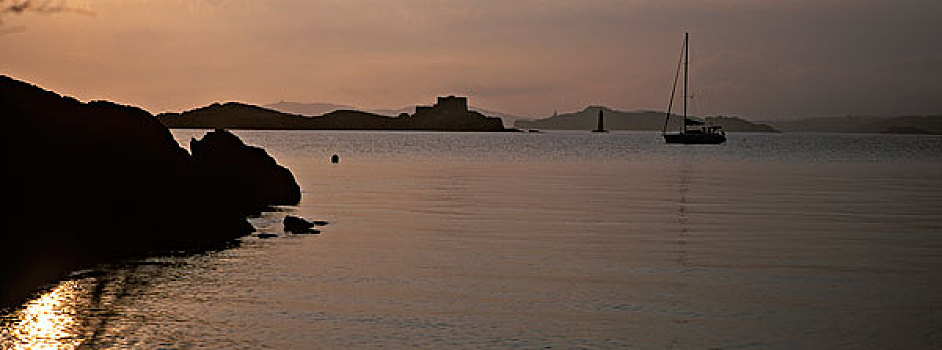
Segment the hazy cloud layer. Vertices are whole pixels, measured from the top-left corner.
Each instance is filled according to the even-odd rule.
[[[154,112],[186,109],[215,101],[236,100],[262,104],[280,100],[321,101],[369,107],[390,107],[430,103],[437,94],[468,94],[475,105],[525,116],[544,116],[556,111],[574,111],[592,103],[624,109],[664,109],[684,30],[692,35],[691,80],[695,93],[691,104],[697,114],[737,114],[760,119],[829,114],[921,114],[942,112],[938,82],[942,80],[942,41],[936,38],[941,29],[942,2],[915,0],[898,1],[840,0],[806,1],[674,1],[670,0],[600,1],[298,0],[265,1],[215,0],[101,0],[68,2],[71,7],[90,10],[94,15],[4,15],[1,28],[25,28],[0,36],[0,71],[84,99],[111,99],[144,107]]]

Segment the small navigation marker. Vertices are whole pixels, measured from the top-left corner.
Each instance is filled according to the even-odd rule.
[[[597,129],[596,129],[591,132],[600,133],[604,133],[608,131],[604,129],[603,116],[603,111],[601,108],[599,111]]]

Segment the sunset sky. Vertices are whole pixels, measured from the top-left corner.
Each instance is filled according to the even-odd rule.
[[[432,103],[438,94],[468,95],[472,105],[526,117],[541,117],[600,104],[623,110],[665,109],[684,31],[691,32],[692,113],[738,115],[757,120],[852,114],[893,115],[942,113],[942,1],[934,0],[630,0],[616,1],[562,0],[116,0],[64,1],[69,11],[55,13],[7,12],[0,17],[0,72],[82,100],[103,99],[140,106],[154,113],[190,109],[220,100],[264,104],[280,101],[327,102],[370,108],[393,108]]]

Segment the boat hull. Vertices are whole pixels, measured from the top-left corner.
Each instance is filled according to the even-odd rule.
[[[671,144],[720,144],[726,141],[725,135],[721,134],[694,134],[689,133],[685,134],[663,134],[666,143]]]

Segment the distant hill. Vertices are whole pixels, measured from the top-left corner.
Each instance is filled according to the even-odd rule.
[[[813,117],[794,120],[765,121],[769,124],[780,130],[787,132],[851,132],[883,119],[885,117],[867,116],[846,116],[842,117]]]
[[[415,113],[415,106],[405,107],[394,109],[365,109],[352,106],[329,103],[316,102],[308,103],[282,101],[265,105],[263,107],[281,112],[306,116],[320,116],[336,110],[359,110],[374,114],[393,117],[398,116],[404,113],[410,115]],[[501,118],[505,127],[512,127],[515,120],[519,119],[520,117],[505,113],[486,109],[470,105],[469,109],[488,116]]]
[[[665,116],[663,112],[651,111],[634,111],[628,112],[615,110],[600,106],[590,106],[580,112],[561,114],[548,118],[532,120],[516,120],[515,127],[522,129],[571,130],[590,130],[595,129],[599,111],[603,113],[605,128],[609,130],[662,130]],[[736,117],[716,116],[703,119],[710,125],[722,125],[726,131],[737,132],[779,132],[770,126],[762,124],[758,124]],[[671,118],[668,127],[669,131],[680,129],[681,117]]]
[[[784,131],[795,132],[823,132],[846,133],[880,133],[903,134],[942,134],[942,114],[932,116],[897,116],[893,117],[865,116],[821,117],[816,117],[783,121],[768,121],[768,123]]]
[[[303,129],[308,124],[309,118],[298,115],[284,113],[261,107],[235,102],[229,102],[222,104],[216,103],[180,113],[164,113],[156,115],[159,121],[170,128],[217,128],[240,129]]]
[[[335,110],[319,116],[307,116],[285,113],[267,108],[235,102],[221,104],[217,103],[181,113],[164,113],[156,116],[162,123],[171,128],[215,128],[238,129],[282,129],[305,130],[422,130],[445,131],[506,131],[500,119],[486,116],[477,112],[468,110],[466,97],[439,97],[437,105],[431,106],[416,106],[416,113],[393,117],[353,110]]]
[[[934,116],[900,116],[883,119],[867,125],[859,129],[858,132],[871,133],[911,134],[925,134],[942,135],[942,115],[936,115]]]
[[[329,103],[319,103],[321,102],[308,103],[281,101],[280,102],[264,105],[263,107],[281,112],[306,116],[318,116],[337,110],[355,110],[356,108],[346,105],[341,105]],[[387,115],[383,113],[375,113],[378,114]],[[399,115],[397,113],[391,115]]]

